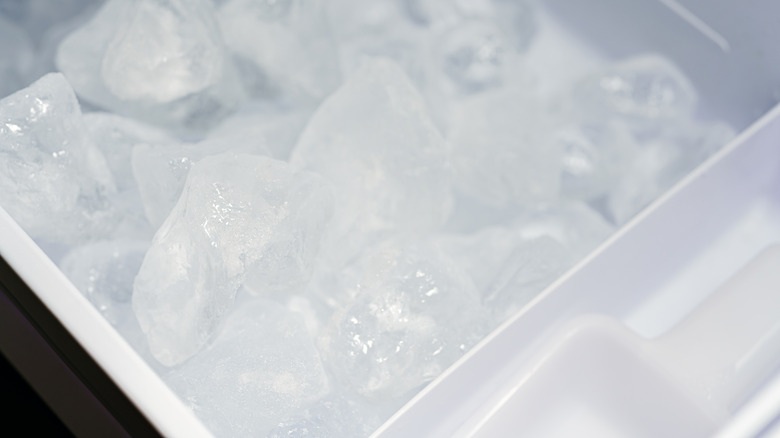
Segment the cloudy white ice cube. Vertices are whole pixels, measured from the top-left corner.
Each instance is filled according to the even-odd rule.
[[[0,204],[31,236],[56,243],[73,244],[105,236],[117,225],[111,198],[117,191],[112,176],[100,151],[89,138],[76,97],[71,87],[61,74],[53,73],[45,76],[28,87],[0,100],[0,200]]]
[[[331,214],[332,203],[331,194],[314,175],[292,172],[285,163],[265,157],[235,154],[223,154],[204,158],[190,170],[184,190],[178,202],[155,236],[134,284],[133,307],[140,324],[147,336],[152,353],[162,363],[169,366],[180,363],[197,353],[207,342],[232,304],[238,288],[248,279],[258,293],[284,292],[306,281],[310,274],[321,231]]]

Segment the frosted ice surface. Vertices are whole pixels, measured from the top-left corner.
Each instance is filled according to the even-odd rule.
[[[92,303],[111,324],[116,325],[121,323],[128,313],[131,315],[130,302],[133,290],[133,281],[141,266],[145,253],[149,246],[148,242],[143,242],[128,240],[114,240],[97,242],[78,247],[69,252],[60,263],[60,267],[64,273],[71,281]]]
[[[133,307],[137,318],[148,339],[151,351],[160,362],[168,366],[177,364],[192,356],[207,342],[231,304],[240,285],[248,278],[257,292],[270,293],[286,291],[305,282],[310,275],[321,232],[331,213],[332,201],[330,194],[319,178],[303,172],[293,173],[285,163],[263,157],[230,153],[204,158],[190,169],[184,190],[178,202],[155,236],[134,284]]]
[[[206,122],[214,123],[237,99],[238,90],[230,63],[222,42],[212,6],[208,0],[140,0],[136,1],[110,0],[97,13],[92,20],[69,35],[60,45],[56,61],[57,66],[69,79],[80,96],[94,104],[113,111],[158,123],[179,126],[199,127]]]
[[[397,233],[405,234],[426,232],[441,225],[448,215],[451,203],[448,146],[428,116],[420,96],[397,65],[387,59],[371,59],[366,62],[345,85],[327,99],[314,114],[301,136],[291,159],[292,166],[317,171],[334,184],[337,197],[335,216],[330,231],[332,245],[329,249],[337,260],[345,261],[356,254],[365,246]]]
[[[633,161],[629,163],[628,168],[620,182],[610,191],[608,199],[608,210],[616,224],[623,224],[706,159],[722,147],[735,136],[734,130],[726,124],[718,122],[710,123],[697,123],[684,121],[679,123],[668,123],[643,142],[641,149]]]
[[[21,88],[26,85],[25,78],[27,72],[32,65],[34,53],[32,43],[22,29],[10,21],[0,16],[0,59],[0,98],[4,97]]]
[[[440,374],[485,334],[484,314],[481,309],[478,295],[470,279],[433,247],[419,245],[406,247],[390,244],[363,260],[362,269],[363,277],[355,288],[359,291],[351,305],[335,313],[322,335],[320,349],[330,370],[347,387],[372,400],[389,400],[408,395]]]
[[[266,79],[266,93],[279,93],[297,98],[321,100],[339,86],[341,80],[336,45],[327,22],[326,7],[327,2],[322,0],[228,0],[219,8],[219,18],[227,46],[236,54],[252,63],[256,70],[253,75]]]
[[[103,153],[114,176],[117,187],[120,191],[136,187],[135,179],[132,172],[131,157],[133,147],[140,143],[157,143],[173,141],[170,136],[163,131],[128,118],[105,112],[84,113],[83,119],[91,139]]]
[[[274,112],[268,111],[248,112],[237,114],[226,119],[209,133],[209,139],[235,138],[240,142],[246,143],[251,140],[257,143],[263,143],[269,154],[274,158],[282,160],[287,160],[310,116],[310,111],[300,110]]]
[[[618,116],[641,125],[653,120],[670,121],[691,116],[697,101],[697,93],[688,79],[669,59],[658,55],[649,54],[634,57],[615,64],[605,70],[583,80],[574,91],[574,96],[585,112],[599,116]]]
[[[329,390],[329,383],[317,351],[302,322],[295,315],[274,302],[257,299],[244,304],[229,315],[213,342],[200,354],[170,372],[165,379],[181,398],[211,430],[217,436],[235,437],[264,436],[282,419],[326,395]],[[344,420],[359,423],[362,418],[352,417]]]
[[[597,122],[593,121],[582,121],[569,123],[557,129],[553,140],[563,149],[560,193],[567,198],[574,199],[589,200],[601,197],[616,186],[637,153],[637,144],[629,128],[618,120]]]
[[[188,173],[193,163],[205,157],[230,151],[258,155],[269,155],[265,138],[257,135],[257,126],[253,124],[242,124],[234,129],[224,129],[214,133],[202,141],[195,143],[169,142],[157,143],[137,143],[131,153],[132,172],[139,189],[147,219],[156,229],[160,226],[173,208],[180,196]]]
[[[559,145],[551,140],[551,118],[546,108],[527,92],[514,90],[502,90],[498,92],[477,94],[463,101],[456,109],[449,138],[452,143],[457,187],[464,193],[487,204],[502,206],[509,204],[549,201],[558,195],[562,162],[562,152]]]
[[[368,437],[376,428],[380,426],[382,421],[373,407],[356,397],[343,393],[335,393],[308,407],[301,412],[280,422],[266,437],[271,438],[308,438],[312,437],[325,438],[359,438]]]
[[[89,139],[75,95],[63,75],[54,73],[43,77],[30,86],[0,100],[0,205],[33,237],[59,243],[72,244],[100,237],[109,233],[116,224],[110,198],[116,191],[111,175],[101,152]]]

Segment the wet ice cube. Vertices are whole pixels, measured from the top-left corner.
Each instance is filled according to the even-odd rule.
[[[558,194],[562,161],[560,145],[550,140],[552,120],[546,108],[531,95],[523,91],[502,90],[473,96],[458,105],[449,137],[453,147],[453,161],[456,171],[456,183],[460,191],[486,204],[501,206],[512,204],[547,201],[555,198]]]
[[[257,299],[243,305],[230,314],[214,340],[205,350],[165,376],[165,380],[216,436],[264,436],[283,419],[299,409],[326,395],[329,389],[329,384],[318,353],[302,322],[293,314],[275,302]],[[361,418],[347,418],[351,422],[361,422]]]
[[[599,122],[589,122],[585,121],[572,123],[557,129],[553,139],[562,149],[561,195],[571,199],[590,200],[604,195],[616,185],[637,152],[637,145],[628,127],[618,120]]]
[[[101,151],[90,141],[76,97],[67,81],[61,74],[52,73],[0,101],[0,205],[33,237],[58,243],[73,244],[104,236],[117,224],[110,198],[117,191]]]
[[[366,62],[345,85],[324,102],[310,120],[292,154],[291,163],[294,167],[315,170],[334,184],[337,195],[336,211],[331,229],[330,249],[338,260],[345,261],[359,252],[365,245],[376,242],[396,233],[421,233],[437,227],[447,218],[451,202],[448,146],[428,116],[422,99],[398,66],[387,59],[371,59]]]
[[[169,214],[180,197],[187,176],[192,165],[205,157],[230,151],[260,155],[269,155],[265,139],[255,135],[255,125],[245,124],[238,129],[222,130],[197,143],[170,142],[156,143],[139,143],[134,146],[131,154],[132,172],[139,189],[147,219],[157,229]]]
[[[409,395],[440,374],[485,334],[485,326],[477,292],[471,280],[434,248],[423,245],[402,246],[391,244],[363,260],[362,268],[363,277],[357,287],[359,292],[352,303],[334,314],[324,331],[320,348],[331,371],[345,386],[372,400],[390,400]]]
[[[201,129],[216,121],[236,103],[239,91],[230,62],[224,48],[211,3],[207,0],[140,0],[132,2],[109,0],[91,20],[64,39],[59,48],[56,61],[57,66],[70,80],[79,96],[98,106],[158,124]]]
[[[256,291],[264,293],[280,292],[304,283],[308,278],[319,241],[319,234],[330,216],[332,205],[330,194],[317,177],[303,172],[293,173],[285,163],[264,157],[238,154],[224,154],[205,158],[197,163],[189,172],[184,190],[178,202],[155,236],[134,284],[133,307],[138,320],[148,339],[151,350],[157,360],[168,366],[178,364],[198,352],[216,329],[245,279],[251,280]]]
[[[227,46],[236,54],[251,63],[256,70],[253,75],[267,79],[267,93],[288,95],[297,98],[320,100],[332,92],[341,82],[336,45],[329,28],[326,13],[326,2],[319,0],[284,0],[278,1],[228,0],[219,8],[219,18]]]
[[[583,80],[574,91],[575,99],[585,113],[602,117],[606,115],[622,117],[626,120],[641,124],[658,120],[672,121],[676,119],[690,117],[697,102],[697,94],[692,84],[682,71],[668,59],[658,55],[650,54],[629,58]]]
[[[133,292],[133,281],[141,266],[145,253],[149,246],[148,242],[143,242],[128,240],[114,240],[97,242],[75,248],[66,255],[60,263],[60,268],[82,294],[87,297],[108,321],[114,325],[120,324],[128,314],[132,315],[129,303]]]
[[[128,118],[104,112],[85,113],[83,119],[92,140],[103,153],[113,174],[119,190],[127,190],[136,186],[135,179],[132,172],[131,157],[133,147],[140,143],[159,143],[172,141],[171,137],[163,131]]]

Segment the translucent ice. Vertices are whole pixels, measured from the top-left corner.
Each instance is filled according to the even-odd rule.
[[[364,64],[346,84],[323,103],[309,122],[293,152],[291,163],[294,167],[314,170],[327,178],[334,184],[337,195],[336,212],[331,230],[332,248],[339,260],[348,260],[366,245],[396,233],[419,233],[433,229],[445,220],[450,206],[450,175],[448,157],[448,146],[428,116],[421,98],[397,65],[386,59],[371,59]]]
[[[347,393],[334,393],[308,407],[298,414],[282,421],[267,434],[267,438],[308,438],[312,437],[357,438],[367,437],[380,425],[382,420],[372,407],[364,401]]]
[[[229,59],[225,52],[211,2],[207,0],[140,0],[136,1],[110,0],[98,12],[91,21],[71,34],[61,43],[57,57],[57,66],[69,79],[79,95],[90,102],[107,109],[158,123],[198,127],[207,122],[214,123],[235,101],[238,93]]]
[[[139,270],[149,243],[143,242],[124,240],[98,242],[78,247],[67,254],[59,264],[63,272],[80,291],[84,294],[109,322],[115,325],[122,323],[124,318],[131,315],[130,302],[133,290],[133,281]]]
[[[254,75],[266,78],[266,93],[281,93],[296,98],[300,97],[319,100],[325,97],[337,87],[341,81],[335,42],[331,36],[325,13],[325,0],[228,0],[220,7],[219,16],[227,46],[239,56],[251,62],[256,69]]]
[[[545,106],[528,93],[523,91],[502,90],[472,96],[457,107],[449,137],[452,144],[457,186],[464,193],[487,204],[498,206],[521,203],[547,201],[555,198],[558,194],[562,161],[560,145],[550,140],[551,118]]]
[[[134,284],[133,307],[140,324],[147,336],[152,353],[162,363],[169,366],[179,363],[195,354],[207,341],[232,303],[237,290],[245,280],[250,281],[255,291],[266,293],[285,292],[304,284],[311,272],[311,265],[316,254],[320,235],[331,213],[332,201],[330,194],[319,178],[303,172],[293,173],[285,163],[264,157],[235,154],[223,154],[202,159],[190,170],[184,190],[178,202],[155,236]]]
[[[156,229],[160,226],[173,208],[180,196],[188,173],[192,165],[204,157],[230,151],[260,155],[269,155],[265,138],[257,134],[259,129],[258,124],[250,123],[230,127],[236,129],[220,129],[202,141],[195,143],[186,143],[174,141],[159,143],[138,143],[132,150],[132,172],[139,189],[147,219]]]
[[[83,119],[91,139],[103,153],[114,176],[119,190],[127,190],[136,187],[135,179],[132,172],[131,157],[133,147],[140,143],[153,143],[168,142],[173,141],[166,133],[158,129],[127,118],[109,113],[98,112],[84,114]]]
[[[236,142],[263,144],[267,150],[268,154],[274,158],[282,160],[287,160],[312,112],[305,110],[281,111],[266,111],[248,112],[235,115],[226,119],[218,126],[210,132],[209,139],[214,140],[234,138]]]
[[[440,374],[484,335],[485,326],[477,292],[471,280],[434,248],[420,245],[403,247],[391,244],[365,259],[362,266],[363,277],[356,287],[359,292],[352,304],[336,313],[331,319],[321,339],[321,351],[334,375],[347,387],[373,400],[388,400],[408,395]]]
[[[293,314],[274,302],[257,299],[246,303],[229,315],[213,342],[200,354],[170,372],[165,379],[186,404],[194,411],[216,436],[235,437],[249,437],[264,436],[283,419],[299,409],[326,395],[329,389],[329,384],[317,351],[302,322]],[[349,422],[361,422],[362,418],[350,417]]]
[[[688,79],[678,68],[665,57],[649,54],[627,59],[583,80],[574,91],[574,96],[585,112],[601,117],[608,116],[618,116],[630,121],[640,124],[655,120],[671,121],[675,119],[691,117],[697,100],[697,93]]]
[[[33,237],[61,243],[72,244],[106,235],[116,224],[110,198],[116,191],[113,180],[101,151],[90,141],[75,94],[63,76],[53,73],[42,78],[29,87],[0,100],[0,204]]]

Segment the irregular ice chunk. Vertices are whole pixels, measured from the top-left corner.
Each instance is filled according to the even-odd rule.
[[[211,3],[207,0],[140,0],[136,1],[110,0],[98,12],[91,21],[67,37],[60,45],[56,62],[57,66],[69,79],[80,96],[96,105],[155,123],[202,128],[207,122],[212,124],[234,104],[239,93],[228,57],[225,52]]]
[[[453,146],[453,161],[455,165],[457,186],[464,193],[487,204],[498,206],[521,203],[548,201],[557,196],[559,190],[562,152],[559,145],[550,140],[551,117],[545,107],[532,96],[525,92],[514,90],[503,90],[471,96],[457,107],[449,137]]]
[[[734,129],[723,123],[698,123],[685,122],[674,124],[670,122],[665,125],[650,138],[645,140],[639,153],[629,165],[620,182],[609,193],[607,208],[615,223],[619,225],[623,224],[707,158],[722,147],[734,137]]]
[[[481,309],[477,292],[471,280],[459,272],[458,268],[432,247],[388,245],[373,256],[364,260],[362,281],[357,285],[359,292],[352,304],[333,315],[322,337],[320,350],[334,375],[347,387],[373,400],[388,400],[408,395],[440,374],[485,334],[484,314]]]
[[[582,81],[574,91],[574,97],[585,113],[601,117],[618,116],[641,125],[654,120],[670,121],[691,116],[697,101],[697,93],[688,79],[677,67],[666,58],[656,55],[650,54],[631,58],[616,64],[602,72],[591,76]]]
[[[0,100],[0,205],[33,237],[59,243],[72,244],[104,236],[116,225],[110,198],[116,190],[104,158],[88,137],[75,94],[63,76],[52,72],[28,87]]]
[[[169,214],[180,197],[188,173],[192,165],[205,157],[226,152],[248,153],[255,155],[268,155],[265,138],[256,135],[256,127],[250,124],[241,126],[242,130],[222,130],[197,143],[183,143],[177,142],[136,144],[132,151],[132,172],[137,183],[143,203],[146,216],[153,227],[158,228]]]
[[[122,323],[125,317],[133,315],[129,305],[133,290],[133,281],[141,266],[145,253],[149,246],[148,242],[142,242],[127,240],[98,242],[75,248],[66,255],[60,263],[60,267],[63,272],[71,281],[92,303],[111,324],[116,325]]]
[[[103,153],[116,180],[117,188],[121,191],[127,190],[136,186],[135,179],[132,172],[131,159],[132,150],[135,145],[141,143],[157,143],[174,141],[166,133],[158,129],[130,119],[109,113],[95,112],[84,114],[83,119],[92,140]]]
[[[244,304],[228,316],[224,325],[212,343],[201,353],[167,375],[164,379],[216,436],[236,437],[263,436],[282,419],[304,406],[326,395],[330,386],[317,351],[302,322],[293,314],[274,302],[257,299]],[[361,422],[361,418],[351,417],[348,422]]]
[[[259,156],[232,154],[223,154],[205,158],[192,167],[180,199],[155,236],[134,284],[133,307],[140,324],[148,339],[151,351],[160,362],[168,366],[177,364],[195,354],[207,341],[232,303],[238,287],[248,278],[253,282],[253,287],[260,292],[286,291],[303,283],[308,279],[321,232],[331,213],[332,201],[330,194],[319,178],[307,173],[293,173],[285,163]]]
[[[331,93],[341,82],[335,42],[331,36],[325,13],[325,2],[318,0],[228,0],[219,9],[219,18],[227,45],[235,53],[253,63],[257,70],[254,74],[266,78],[268,91],[319,100]]]
[[[331,248],[337,260],[346,261],[365,246],[396,233],[416,233],[430,230],[441,224],[447,217],[451,203],[448,146],[428,116],[421,98],[399,67],[390,60],[372,59],[365,63],[347,83],[323,103],[309,122],[293,152],[291,162],[294,167],[315,170],[334,183],[337,194],[337,207],[331,231]]]
[[[24,78],[33,61],[34,52],[32,43],[20,27],[0,16],[0,56],[0,98],[4,97],[26,85]]]
[[[554,140],[563,149],[561,180],[561,194],[566,198],[587,200],[598,198],[614,188],[638,152],[638,147],[628,127],[617,119],[612,121],[598,122],[579,121],[560,127],[554,135]]]
[[[214,140],[233,138],[238,143],[262,143],[271,157],[282,160],[287,160],[312,112],[304,110],[296,110],[294,111],[282,111],[274,112],[270,111],[250,112],[235,115],[224,120],[221,124],[211,131],[208,138]],[[259,148],[257,154],[263,153]]]

